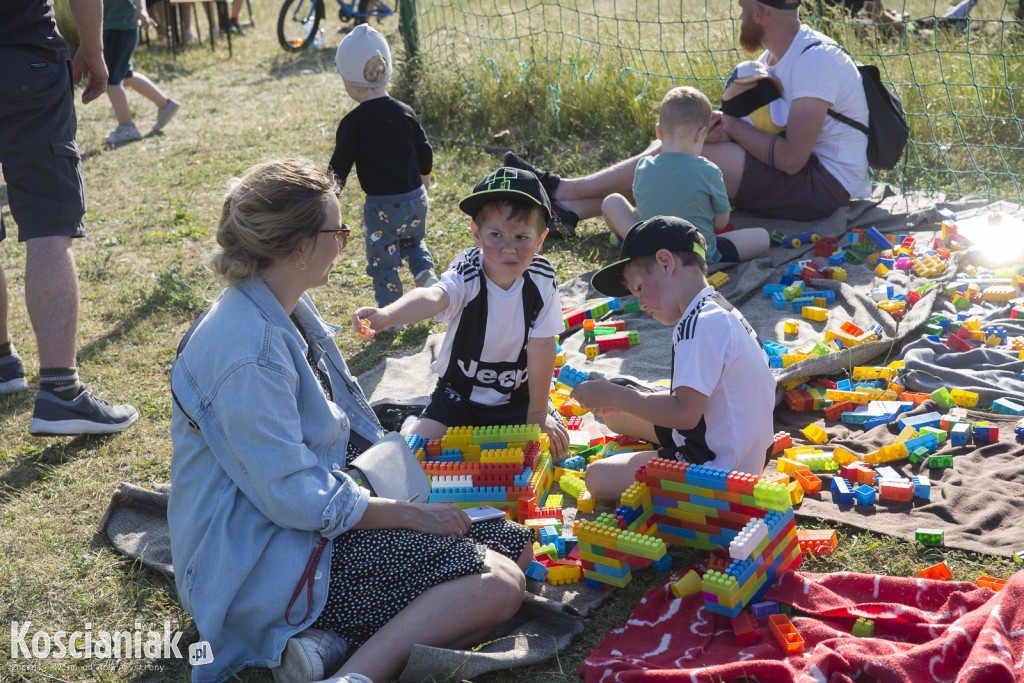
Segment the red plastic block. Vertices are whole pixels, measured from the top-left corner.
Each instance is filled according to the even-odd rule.
[[[841,419],[842,413],[847,412],[852,412],[855,407],[853,403],[849,401],[842,401],[826,408],[824,411],[826,418],[833,421]]]
[[[880,496],[882,499],[895,500],[907,502],[913,500],[913,484],[909,481],[903,481],[883,479],[880,486]]]
[[[769,616],[769,629],[780,645],[787,654],[798,654],[803,651],[804,641],[785,614],[775,614]]]
[[[826,554],[832,552],[837,546],[837,536],[835,530],[798,529],[796,535],[802,552],[817,554]]]
[[[745,610],[730,619],[738,645],[745,646],[754,643],[761,639],[762,635],[761,631],[756,621],[752,616],[749,611]]]
[[[788,432],[782,431],[774,435],[773,456],[788,448],[792,447],[793,444],[791,436]]]

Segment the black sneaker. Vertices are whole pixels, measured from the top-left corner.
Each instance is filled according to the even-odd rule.
[[[561,180],[560,176],[550,171],[544,171],[534,166],[509,150],[505,155],[503,159],[503,165],[507,167],[530,171],[537,176],[548,195],[550,200],[554,203],[554,194]]]
[[[390,399],[381,399],[374,402],[371,407],[384,429],[388,431],[399,431],[406,418],[410,416],[419,417],[426,407],[426,404]]]
[[[237,20],[229,20],[229,31],[234,34],[241,36],[247,36],[247,32],[242,28]]]
[[[138,411],[129,404],[113,405],[84,389],[73,399],[65,400],[50,392],[41,390],[37,392],[32,421],[29,431],[32,436],[61,436],[91,434],[104,434],[117,432],[133,424],[138,417]]]
[[[24,377],[24,368],[22,360],[17,353],[12,353],[0,359],[0,394],[11,394],[28,389],[28,384]]]
[[[580,218],[575,212],[560,207],[560,205],[552,204],[553,214],[548,226],[549,237],[557,239],[575,238],[576,234],[576,228]]]

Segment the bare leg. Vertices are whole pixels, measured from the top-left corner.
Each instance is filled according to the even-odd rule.
[[[722,235],[733,244],[736,249],[740,262],[756,258],[767,252],[770,247],[770,235],[764,228],[749,228],[729,232]]]
[[[635,480],[635,470],[657,456],[657,451],[637,451],[629,453],[620,453],[596,461],[587,466],[586,477],[586,488],[594,498],[600,500],[616,500]]]
[[[414,644],[449,647],[459,649],[480,641],[494,627],[512,617],[519,608],[525,591],[525,576],[515,562],[488,549],[482,573],[463,577],[432,587],[420,595],[357,650],[334,675],[338,676],[348,673],[360,673],[375,681],[385,681],[396,677],[405,665]]]
[[[602,215],[610,230],[620,238],[624,238],[626,234],[633,225],[640,220],[637,211],[629,201],[622,194],[614,193],[605,197],[602,203]]]
[[[632,187],[636,166],[640,159],[644,156],[657,154],[661,147],[660,141],[655,141],[642,153],[589,175],[579,178],[563,178],[557,187],[555,199],[564,206],[578,214],[582,219],[600,216],[601,202],[606,196],[615,193],[621,193],[629,202],[633,203]]]
[[[447,430],[447,426],[435,420],[428,418],[419,418],[411,426],[407,432],[403,431],[401,436],[407,436],[411,434],[415,434],[427,439],[439,439],[443,437]]]
[[[125,79],[124,83],[140,94],[148,99],[159,108],[167,104],[168,99],[160,89],[149,79],[145,76],[136,72],[133,76]]]
[[[702,156],[718,166],[722,172],[728,195],[731,200],[735,197],[738,191],[742,177],[745,163],[745,150],[737,144],[732,142],[721,142],[717,143],[706,143],[703,147]]]
[[[111,85],[107,87],[107,93],[119,125],[129,125],[133,124],[133,120],[125,91],[121,85]],[[130,79],[125,79],[126,83]]]
[[[638,438],[657,444],[658,440],[652,423],[645,419],[624,413],[615,413],[603,419],[606,426],[610,430],[617,434],[632,436]]]
[[[29,239],[27,243],[27,259],[25,279],[26,304],[38,343],[40,367],[75,367],[76,338],[78,329],[79,295],[77,274],[70,236],[54,236]]]

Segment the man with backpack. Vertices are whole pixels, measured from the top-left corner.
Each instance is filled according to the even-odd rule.
[[[854,61],[833,40],[801,23],[798,16],[799,0],[739,0],[741,25],[740,46],[750,54],[763,49],[758,59],[781,85],[782,106],[789,110],[783,135],[763,131],[737,117],[716,114],[701,154],[721,168],[730,200],[735,208],[767,217],[807,221],[825,218],[854,198],[867,198],[871,191],[867,153],[868,135],[835,117],[835,113],[866,126],[870,117],[860,74]],[[600,214],[600,198],[617,191],[628,197],[637,161],[644,155],[656,154],[660,147],[657,143],[642,154],[582,178],[565,179],[538,171],[564,223]],[[510,153],[504,165],[518,165],[519,159]]]

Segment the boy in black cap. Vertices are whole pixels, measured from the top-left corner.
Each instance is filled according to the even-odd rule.
[[[664,325],[674,325],[670,393],[643,393],[612,383],[595,373],[573,391],[573,397],[605,422],[611,430],[650,441],[660,446],[659,451],[642,451],[615,455],[590,464],[586,473],[587,488],[596,499],[616,499],[634,480],[634,470],[656,456],[759,475],[765,466],[767,449],[773,442],[773,413],[775,402],[775,380],[755,334],[742,316],[706,283],[705,242],[699,230],[685,219],[660,216],[635,224],[627,234],[620,249],[620,260],[599,270],[592,278],[593,287],[607,296],[637,295],[643,308]]]
[[[550,384],[556,356],[556,337],[564,328],[555,274],[550,263],[538,254],[546,235],[551,213],[550,200],[536,176],[528,171],[502,167],[485,177],[458,206],[473,218],[470,227],[475,245],[457,256],[437,284],[410,292],[384,308],[363,307],[352,314],[356,330],[365,319],[375,331],[432,318],[448,324],[437,359],[430,366],[440,379],[422,416],[405,432],[431,439],[442,437],[449,426],[538,424],[549,437],[551,457],[561,461],[568,449],[568,433],[562,420],[549,412]]]

